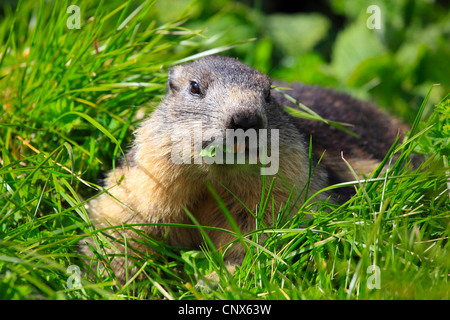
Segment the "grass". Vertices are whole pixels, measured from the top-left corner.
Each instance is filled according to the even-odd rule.
[[[168,67],[178,61],[184,61],[213,52],[220,52],[234,45],[215,46],[212,38],[203,38],[200,31],[183,28],[186,14],[161,26],[153,21],[153,1],[148,1],[138,5],[131,1],[121,4],[105,1],[95,5],[81,1],[81,29],[70,29],[66,26],[68,1],[56,1],[54,7],[41,0],[39,4],[19,2],[16,12],[6,8],[0,24],[0,291],[0,299],[385,299],[449,299],[450,259],[448,237],[450,230],[450,188],[448,184],[449,117],[450,109],[447,95],[427,119],[420,119],[421,111],[414,124],[410,139],[391,148],[403,155],[395,162],[389,153],[385,159],[389,169],[384,175],[378,169],[367,179],[347,184],[356,187],[357,195],[343,205],[325,204],[319,209],[312,203],[307,202],[294,219],[288,220],[284,209],[270,226],[263,225],[260,212],[255,213],[255,231],[247,235],[240,234],[238,229],[231,231],[248,249],[243,265],[231,277],[223,267],[223,252],[213,250],[206,240],[201,251],[170,247],[159,241],[145,236],[144,240],[157,251],[153,256],[141,256],[136,262],[140,269],[139,278],[132,278],[123,286],[118,285],[114,274],[108,270],[105,274],[84,264],[76,248],[79,241],[87,235],[98,235],[100,249],[108,244],[108,238],[90,225],[85,204],[102,191],[101,174],[118,164],[139,121],[156,107],[164,93]],[[412,152],[427,153],[426,160],[416,171],[406,167]],[[261,207],[276,216],[278,209],[272,207],[270,193],[261,198]],[[214,290],[209,290],[206,274],[217,271],[218,281]],[[76,273],[67,268],[74,265],[81,266],[81,288],[76,286]],[[206,287],[195,287],[200,279],[206,283]],[[421,109],[429,108],[426,98]],[[119,228],[135,228],[131,224]],[[313,216],[304,221],[306,213]]]

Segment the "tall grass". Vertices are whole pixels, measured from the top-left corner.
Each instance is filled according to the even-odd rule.
[[[273,208],[270,194],[262,194],[261,207],[277,217],[272,225],[263,225],[260,212],[255,213],[255,231],[247,235],[240,234],[239,230],[225,231],[236,234],[236,241],[244,242],[247,252],[243,265],[231,276],[223,266],[223,252],[214,250],[205,238],[205,246],[198,251],[170,247],[143,234],[144,239],[157,253],[135,259],[140,271],[124,285],[117,283],[115,275],[108,268],[104,273],[84,263],[76,244],[87,235],[98,235],[99,247],[108,246],[108,238],[90,225],[85,203],[103,190],[101,182],[102,173],[116,166],[124,154],[137,123],[156,106],[164,93],[167,69],[171,64],[226,50],[230,46],[214,46],[213,39],[203,38],[199,30],[189,30],[183,27],[189,11],[163,26],[153,21],[153,0],[135,4],[132,0],[122,4],[106,1],[94,4],[85,0],[79,3],[81,15],[80,29],[69,29],[66,22],[72,13],[67,13],[68,1],[56,1],[53,5],[43,1],[37,4],[27,1],[19,3],[15,11],[6,8],[0,24],[0,282],[0,299],[11,299],[340,299],[449,298],[450,257],[448,240],[450,216],[448,177],[448,136],[441,134],[448,124],[449,103],[446,97],[428,121],[415,122],[410,139],[391,148],[403,154],[395,162],[389,153],[385,162],[389,170],[384,174],[377,170],[365,180],[347,184],[356,187],[357,195],[343,205],[324,204],[318,209],[314,203],[306,203],[294,219],[288,220],[286,209]],[[433,154],[415,171],[407,166],[411,153],[417,151]],[[72,265],[81,266],[81,288],[73,286]],[[214,271],[218,274],[214,284],[207,275]],[[136,228],[132,224],[120,228]],[[306,213],[313,215],[305,221]]]

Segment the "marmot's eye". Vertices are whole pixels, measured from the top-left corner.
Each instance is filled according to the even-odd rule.
[[[190,91],[192,94],[199,95],[201,94],[201,92],[199,84],[195,81],[191,81],[190,84]]]

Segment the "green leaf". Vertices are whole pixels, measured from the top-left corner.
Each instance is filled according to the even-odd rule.
[[[368,29],[365,24],[366,23],[365,19],[359,19],[341,32],[339,34],[334,45],[332,55],[332,63],[331,65],[334,75],[343,82],[346,82],[352,75],[360,64],[367,59],[382,55],[386,51],[373,30]]]
[[[323,15],[316,13],[302,14],[272,14],[267,17],[266,28],[274,42],[274,46],[284,54],[282,55],[295,56],[310,51],[317,43],[327,36],[328,30],[330,26],[329,20]]]

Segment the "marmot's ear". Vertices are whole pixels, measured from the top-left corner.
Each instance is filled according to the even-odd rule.
[[[167,87],[168,85],[169,92],[175,92],[179,91],[181,84],[181,72],[183,68],[183,66],[179,65],[180,66],[175,66],[170,69],[168,73],[168,82]]]

